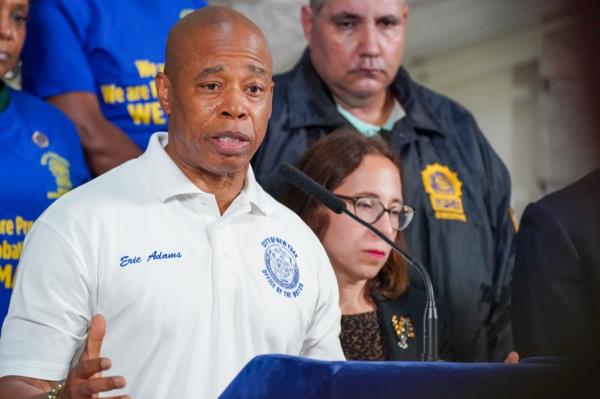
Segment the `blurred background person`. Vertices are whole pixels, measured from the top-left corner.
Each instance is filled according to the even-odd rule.
[[[97,175],[141,154],[146,147],[151,134],[156,131],[166,131],[166,115],[159,106],[154,77],[164,66],[164,49],[169,29],[182,17],[207,3],[203,0],[136,0],[132,1],[102,0],[32,0],[27,40],[23,53],[22,82],[25,89],[59,107],[76,123],[91,171]]]
[[[0,81],[0,286],[0,325],[6,315],[24,240],[34,221],[54,200],[89,179],[89,174],[75,127],[67,117],[54,107],[24,92],[11,89],[4,82]],[[0,76],[4,76],[17,65],[24,40],[29,7],[28,0],[0,0]]]
[[[420,360],[422,349],[422,323],[426,297],[424,291],[418,288],[409,288],[407,264],[390,246],[365,227],[343,214],[336,214],[290,184],[282,201],[300,216],[319,237],[329,257],[338,281],[342,316],[340,340],[347,360]],[[346,202],[348,209],[381,231],[390,239],[401,245],[403,241],[401,231],[408,226],[415,212],[403,202],[400,164],[388,144],[379,138],[367,138],[350,128],[341,128],[318,141],[308,150],[297,165],[302,171]]]
[[[517,242],[513,283],[513,327],[516,348],[522,356],[555,356],[580,359],[593,358],[600,361],[600,168],[579,181],[528,206],[523,215]]]

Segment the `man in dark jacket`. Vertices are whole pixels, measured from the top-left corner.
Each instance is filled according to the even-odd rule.
[[[515,345],[524,356],[555,356],[576,358],[596,361],[600,360],[600,248],[598,237],[600,229],[600,168],[596,170],[581,180],[530,205],[526,209],[521,220],[521,229],[517,240],[513,288]]]
[[[302,11],[302,22],[309,48],[293,70],[276,78],[272,115],[265,140],[253,163],[257,178],[265,188],[277,197],[285,186],[276,171],[282,162],[295,163],[312,143],[341,125],[351,125],[366,135],[380,134],[386,138],[402,158],[404,178],[404,200],[418,210],[414,222],[405,232],[410,252],[428,268],[433,280],[439,309],[447,323],[440,327],[441,356],[447,360],[466,361],[503,360],[512,348],[510,317],[510,280],[512,265],[514,226],[509,215],[510,183],[508,172],[477,126],[471,114],[459,105],[413,82],[401,66],[408,9],[402,0],[381,0],[360,2],[344,0],[313,0]],[[422,282],[416,276],[411,283],[419,286]]]

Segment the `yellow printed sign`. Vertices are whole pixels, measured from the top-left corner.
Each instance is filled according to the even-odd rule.
[[[466,217],[463,206],[461,189],[462,183],[455,172],[451,171],[448,167],[436,163],[428,165],[421,171],[424,187],[430,198],[431,204],[437,219],[454,220],[466,222]]]
[[[125,86],[121,86],[115,83],[105,84],[100,86],[100,92],[102,101],[107,105],[114,105],[125,104],[128,113],[134,125],[163,125],[167,123],[164,112],[158,100],[158,95],[154,78],[158,72],[164,71],[164,63],[151,61],[146,59],[140,59],[134,61],[135,68],[141,80],[149,79],[147,82],[139,82]]]

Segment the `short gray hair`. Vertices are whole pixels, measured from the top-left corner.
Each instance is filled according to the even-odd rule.
[[[328,0],[310,0],[310,6],[314,13],[318,13],[323,8],[327,1]]]
[[[323,7],[324,7],[328,0],[310,0],[309,4],[312,10],[315,14],[319,13]],[[411,1],[405,0],[403,0],[402,3],[408,3]]]

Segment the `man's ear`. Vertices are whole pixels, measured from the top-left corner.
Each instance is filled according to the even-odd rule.
[[[164,112],[169,115],[171,111],[171,83],[167,75],[163,72],[159,72],[156,76],[155,83],[159,102]]]
[[[313,19],[314,15],[312,8],[308,5],[304,5],[301,10],[301,22],[303,29],[305,38],[306,38],[309,47],[311,46],[312,34]]]

